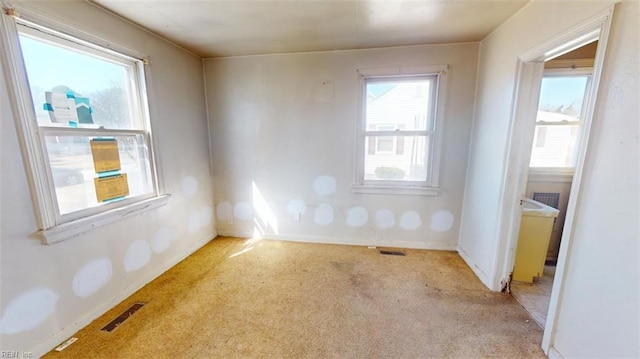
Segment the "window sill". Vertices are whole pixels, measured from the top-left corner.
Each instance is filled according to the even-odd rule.
[[[351,190],[355,193],[364,194],[378,194],[401,195],[408,195],[431,196],[437,196],[441,194],[441,189],[436,187],[408,187],[372,185],[353,185]]]
[[[35,233],[42,239],[43,244],[51,245],[71,238],[95,228],[135,215],[166,205],[169,201],[170,195],[162,195],[153,198],[134,203],[124,207],[114,209],[59,225],[45,230],[41,230]]]
[[[572,182],[574,173],[574,169],[560,169],[538,168],[530,168],[528,181],[533,182]]]

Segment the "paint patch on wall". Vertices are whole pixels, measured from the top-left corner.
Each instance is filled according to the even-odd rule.
[[[414,230],[420,227],[422,223],[420,216],[417,212],[413,211],[405,211],[401,216],[399,224],[400,227],[405,230]]]
[[[150,261],[151,255],[151,250],[149,244],[145,241],[141,240],[137,240],[131,243],[125,255],[123,262],[124,268],[126,272],[132,272],[138,270],[143,267],[147,265]]]
[[[106,258],[98,258],[90,261],[83,265],[74,276],[72,286],[74,293],[81,298],[85,298],[95,293],[105,285],[108,283],[112,276],[112,263],[110,259]]]
[[[154,253],[161,253],[166,251],[169,247],[175,236],[175,232],[173,228],[167,227],[160,227],[156,232],[153,237],[151,241],[151,248]]]
[[[204,227],[210,225],[212,220],[213,214],[212,208],[209,206],[205,206],[200,210],[201,222],[201,226]]]
[[[198,183],[197,179],[191,176],[188,176],[183,178],[182,183],[182,193],[184,197],[188,199],[193,198],[197,194],[198,188]]]
[[[377,211],[376,210],[375,218],[375,222],[378,228],[383,229],[392,228],[395,224],[395,218],[394,213],[387,209],[381,209]]]
[[[360,206],[356,207],[350,208],[347,214],[346,224],[351,227],[361,227],[365,225],[368,221],[368,211],[363,207]]]
[[[299,220],[302,215],[306,212],[306,203],[301,199],[292,199],[288,202],[287,207],[287,212],[290,217],[295,220]]]
[[[431,216],[431,223],[430,227],[433,231],[440,232],[445,232],[450,230],[453,226],[454,221],[454,217],[452,213],[448,211],[444,210],[440,210],[436,212]]]
[[[47,287],[38,286],[28,290],[11,300],[4,311],[0,323],[0,334],[14,334],[23,332],[34,329],[55,312],[55,307],[60,295]]]
[[[219,203],[216,208],[216,215],[217,219],[221,221],[225,221],[225,222],[233,218],[233,207],[230,202],[226,201]]]
[[[318,177],[314,180],[313,185],[314,190],[318,195],[322,196],[326,196],[335,192],[336,188],[337,181],[334,177],[330,176],[323,175]]]
[[[198,211],[193,211],[189,216],[187,228],[189,233],[195,233],[200,229],[202,225],[201,220],[201,213]]]
[[[253,209],[251,205],[247,202],[242,201],[235,204],[233,211],[234,217],[241,220],[251,220],[253,217]]]
[[[333,222],[334,214],[334,210],[332,206],[325,203],[321,203],[316,209],[314,215],[314,222],[320,225],[328,225]]]

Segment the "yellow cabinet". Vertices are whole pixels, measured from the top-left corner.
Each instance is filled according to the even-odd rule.
[[[523,282],[532,283],[534,277],[542,276],[552,230],[554,221],[559,212],[557,209],[527,198],[523,200],[523,211],[516,253],[515,264],[513,274],[513,280]]]

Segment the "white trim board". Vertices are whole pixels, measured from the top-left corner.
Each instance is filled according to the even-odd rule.
[[[446,245],[439,245],[435,243],[426,242],[404,241],[397,241],[393,242],[376,240],[372,237],[370,240],[366,240],[346,237],[335,237],[323,236],[301,235],[279,234],[268,234],[260,236],[263,240],[278,240],[305,243],[332,244],[362,246],[389,247],[412,249],[434,250],[453,251],[457,251],[456,246]],[[228,231],[218,231],[218,235],[226,237],[251,238],[255,237],[254,232],[226,230]]]

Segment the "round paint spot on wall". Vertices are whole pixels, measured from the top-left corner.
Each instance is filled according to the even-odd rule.
[[[399,225],[402,229],[409,230],[414,230],[420,227],[422,223],[420,216],[417,212],[413,211],[405,211],[401,216]]]
[[[189,233],[194,233],[198,231],[201,227],[202,226],[201,219],[201,215],[199,211],[194,211],[196,212],[192,212],[189,216],[187,228]]]
[[[161,253],[165,251],[169,248],[171,242],[174,238],[175,234],[173,229],[169,227],[160,227],[156,232],[153,237],[151,241],[151,248],[154,253]]]
[[[251,205],[247,202],[242,201],[235,204],[233,212],[235,218],[242,220],[251,220],[253,217],[253,209]]]
[[[87,262],[74,276],[72,286],[74,293],[81,298],[85,298],[95,293],[106,284],[108,283],[112,275],[112,263],[110,259],[106,258],[101,258]]]
[[[392,228],[395,224],[395,218],[394,213],[387,209],[381,209],[377,211],[376,210],[375,221],[377,226],[382,229]]]
[[[334,177],[330,176],[323,175],[318,177],[314,180],[313,185],[314,190],[318,195],[322,196],[326,196],[335,192],[336,190],[336,185],[337,181]]]
[[[182,193],[184,197],[189,199],[194,197],[196,194],[198,190],[198,183],[197,179],[191,176],[188,176],[183,178],[182,183]]]
[[[368,219],[368,211],[363,207],[360,206],[356,207],[350,208],[347,214],[346,224],[351,227],[362,227],[367,223]]]
[[[218,220],[223,221],[227,221],[232,218],[233,218],[233,208],[230,202],[226,201],[219,203],[216,208],[216,216]]]
[[[430,227],[433,231],[440,232],[445,232],[451,229],[453,225],[454,221],[454,217],[452,213],[448,211],[444,210],[440,210],[436,212],[431,216],[431,223]]]
[[[145,266],[150,262],[151,254],[151,250],[149,244],[145,241],[141,240],[137,240],[131,243],[125,255],[123,262],[124,268],[126,272],[132,272],[137,270]]]
[[[55,312],[55,305],[60,295],[49,288],[39,286],[28,290],[11,300],[6,307],[0,320],[0,334],[14,334],[24,332],[35,328],[47,319],[51,315]]]
[[[306,206],[305,202],[301,199],[292,199],[288,202],[287,207],[287,214],[293,218],[298,218],[306,212]]]
[[[201,226],[207,226],[211,223],[213,215],[213,213],[212,208],[208,206],[204,206],[201,210],[200,212],[201,218]]]
[[[314,216],[314,222],[320,225],[328,225],[333,222],[334,212],[333,208],[330,204],[323,203],[318,206],[315,211]]]

